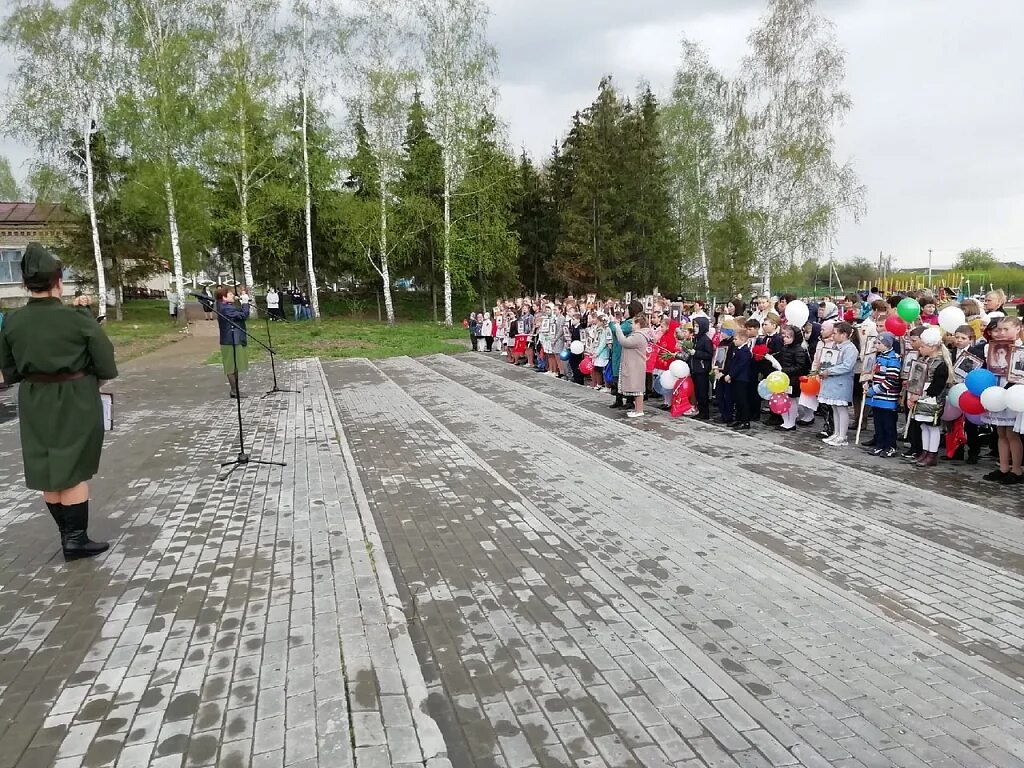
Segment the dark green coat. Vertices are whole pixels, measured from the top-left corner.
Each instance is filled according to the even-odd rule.
[[[104,435],[98,381],[117,378],[113,346],[100,325],[86,312],[66,306],[57,298],[29,299],[28,305],[6,316],[0,335],[0,364],[6,383],[22,382],[19,389],[19,418],[25,477],[27,488],[44,491],[66,490],[94,476],[98,470]],[[85,371],[87,376],[73,381],[54,383],[23,381],[30,374],[74,373]]]

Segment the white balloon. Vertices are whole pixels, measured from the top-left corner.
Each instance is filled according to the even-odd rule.
[[[570,349],[571,353],[575,355],[583,354],[584,350],[584,345],[582,341],[576,340],[571,342]]]
[[[671,363],[668,370],[676,379],[682,379],[688,377],[690,374],[690,369],[687,363],[681,360],[676,360]]]
[[[988,412],[996,413],[1007,409],[1007,401],[1006,390],[1000,387],[990,387],[982,392],[980,399],[982,404]]]
[[[931,346],[936,346],[942,343],[942,333],[939,328],[929,327],[921,335],[921,342],[926,345]]]
[[[958,328],[966,323],[966,315],[959,307],[951,305],[942,309],[939,313],[938,318],[940,327],[948,333],[955,333]]]
[[[1024,412],[1024,385],[1016,384],[1006,391],[1006,407],[1015,412]]]
[[[666,391],[672,391],[677,383],[677,378],[672,375],[670,371],[663,371],[659,378],[662,388]]]
[[[947,395],[947,399],[955,405],[953,406],[958,406],[961,395],[968,391],[966,385],[967,384],[959,383],[961,384],[956,384],[951,387]]]
[[[809,318],[809,310],[806,304],[800,300],[794,300],[786,305],[785,311],[786,323],[801,329],[807,322]]]

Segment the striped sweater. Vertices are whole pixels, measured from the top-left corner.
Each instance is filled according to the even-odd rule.
[[[901,390],[901,357],[893,349],[876,357],[871,383],[868,388],[865,404],[869,406],[887,410],[896,410]]]

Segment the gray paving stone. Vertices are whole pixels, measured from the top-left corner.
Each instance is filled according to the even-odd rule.
[[[497,670],[497,662],[511,663],[507,690],[545,682],[561,692],[558,716],[571,712],[579,721],[552,724],[571,756],[591,740],[618,736],[609,713],[595,698],[566,700],[565,691],[588,691],[598,670],[616,697],[599,694],[614,709],[614,701],[642,694],[691,741],[703,740],[706,758],[723,764],[825,764],[814,744],[836,759],[857,762],[830,734],[854,744],[842,721],[856,715],[880,734],[891,722],[932,733],[922,724],[961,706],[938,671],[971,669],[971,686],[988,692],[1003,687],[1001,674],[987,674],[956,645],[941,659],[935,652],[944,637],[906,630],[881,611],[869,609],[860,599],[876,602],[875,594],[827,584],[839,570],[822,570],[792,547],[775,549],[763,523],[789,523],[794,518],[763,520],[760,530],[720,514],[720,504],[680,508],[670,497],[650,493],[652,468],[675,456],[676,466],[702,478],[691,490],[717,498],[736,480],[791,505],[794,486],[754,471],[722,451],[713,454],[685,449],[675,438],[685,424],[639,426],[610,422],[593,394],[476,357],[326,366],[368,498],[376,509],[403,509],[399,517],[377,518],[407,611],[422,622],[425,642],[418,645],[425,668],[453,653],[468,667],[445,662],[440,677],[451,697],[474,695],[493,702],[490,678],[483,690],[463,675],[478,659]],[[924,606],[938,584],[1017,584],[1011,554],[994,558],[963,556],[969,531],[959,532],[955,543],[922,534],[892,519],[849,531],[820,521],[785,535],[808,551],[829,553],[833,547],[858,564],[858,583],[886,579],[890,591],[912,589],[904,597]],[[741,453],[751,441],[701,430],[700,448]],[[870,562],[858,554],[869,537],[895,541],[904,549]],[[907,706],[923,723],[886,717],[886,707]],[[980,522],[978,541],[1006,527],[971,513]],[[520,666],[513,644],[519,638],[531,649],[529,665]],[[792,699],[775,710],[763,704],[779,689]],[[971,696],[975,710],[1005,715],[980,696]],[[1006,545],[1024,553],[1024,536],[1011,532]],[[638,515],[630,520],[615,510],[627,498]],[[449,746],[458,750],[466,735],[445,730]],[[822,461],[801,464],[810,485]],[[735,748],[732,757],[711,747],[720,737]],[[929,676],[913,676],[921,659],[929,659]],[[925,630],[936,625],[922,612],[915,621]],[[543,473],[526,457],[543,454]],[[867,756],[872,746],[855,741],[858,755]],[[585,456],[573,449],[582,440],[591,448]],[[607,471],[594,474],[594,453]],[[932,575],[958,574],[958,579],[932,580]],[[581,672],[575,659],[587,659],[589,671]],[[570,418],[572,441],[562,438]],[[609,503],[593,506],[595,492]],[[518,493],[514,485],[528,485],[530,493]]]
[[[436,757],[446,754],[435,723],[421,706],[427,695],[414,651],[384,607],[394,587],[383,552],[376,569],[368,558],[365,541],[379,539],[370,516],[357,502],[358,476],[349,472],[334,410],[318,362],[304,361],[279,366],[279,373],[298,383],[299,394],[243,399],[243,416],[252,456],[286,460],[285,468],[250,467],[218,482],[216,461],[237,453],[221,377],[214,368],[127,374],[113,384],[123,416],[106,441],[103,466],[93,486],[93,534],[112,538],[112,550],[95,562],[65,564],[58,558],[53,527],[36,496],[21,486],[16,423],[0,424],[0,515],[0,629],[0,764],[199,765],[222,765],[352,764],[348,697],[361,702],[361,680],[347,681],[343,673],[347,653],[365,657],[371,635],[376,652],[368,669],[384,663],[389,669],[382,677],[399,706],[389,708],[408,758],[422,729]],[[305,719],[293,730],[284,729],[288,701],[304,705],[290,712]],[[266,389],[266,371],[257,365],[246,387]],[[354,607],[355,624],[342,626],[339,599]]]

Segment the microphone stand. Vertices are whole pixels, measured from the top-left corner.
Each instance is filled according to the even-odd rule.
[[[255,464],[284,467],[288,465],[282,462],[253,459],[246,451],[244,437],[241,403],[242,395],[240,387],[242,382],[239,378],[237,349],[238,343],[236,331],[241,333],[250,338],[272,353],[269,347],[251,334],[243,327],[223,314],[215,302],[214,311],[219,318],[234,328],[232,335],[232,352],[235,374],[238,379],[238,388],[236,402],[238,429],[239,451],[235,460],[220,463],[221,467],[231,467],[225,473],[218,477],[218,481],[224,481],[235,469],[244,468],[250,464]]]
[[[272,347],[272,342],[270,326],[269,308],[265,316],[268,345],[265,347],[269,350],[272,372],[272,377],[273,385],[271,389],[263,395],[264,398],[272,394],[281,393],[293,393],[298,390],[287,389],[283,389],[278,386],[278,382],[276,376],[275,353]]]

